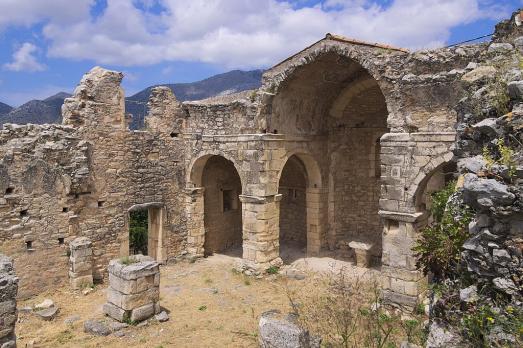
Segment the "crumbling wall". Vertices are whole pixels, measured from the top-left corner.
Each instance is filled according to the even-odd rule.
[[[216,98],[194,102],[184,102],[183,107],[187,114],[187,120],[184,132],[188,133],[209,134],[224,135],[229,134],[247,134],[256,133],[256,109],[252,102],[252,97],[243,92],[229,97],[227,102],[223,102],[220,98]],[[254,96],[253,92],[248,92]]]
[[[2,251],[16,260],[20,276],[20,289],[19,296],[23,297],[47,287],[53,287],[67,279],[67,266],[66,243],[76,235],[74,226],[80,212],[86,203],[84,194],[92,189],[92,182],[90,176],[90,146],[79,138],[72,127],[56,125],[28,126],[5,125],[0,134],[0,167],[3,171],[0,204],[0,239],[2,243]]]
[[[12,261],[13,260],[0,253],[0,347],[5,348],[12,348],[16,347],[16,342],[15,327],[17,320],[16,298],[18,289],[18,279],[15,274]]]
[[[66,283],[68,269],[67,244],[73,239],[82,235],[93,242],[93,276],[96,282],[104,278],[109,260],[128,253],[128,209],[135,204],[162,202],[167,207],[163,223],[164,248],[171,254],[162,255],[162,262],[184,250],[184,211],[181,206],[183,181],[182,152],[179,138],[170,136],[173,128],[164,128],[165,118],[174,122],[180,118],[179,104],[175,114],[159,116],[156,107],[152,107],[153,119],[158,120],[145,132],[132,132],[127,129],[122,102],[124,93],[120,86],[121,74],[94,67],[82,80],[73,97],[66,100],[63,109],[65,125],[22,126],[6,125],[0,133],[0,171],[2,171],[0,209],[0,239],[3,251],[15,258],[21,275],[20,296],[25,297]],[[158,100],[155,105],[162,107]]]

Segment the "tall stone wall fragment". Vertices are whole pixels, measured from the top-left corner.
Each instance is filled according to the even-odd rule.
[[[18,290],[18,279],[15,274],[12,261],[13,260],[0,253],[0,348],[12,348],[16,347],[15,325],[17,320],[16,298]]]

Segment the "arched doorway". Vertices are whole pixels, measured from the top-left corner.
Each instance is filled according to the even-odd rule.
[[[241,256],[242,236],[242,217],[241,204],[239,200],[239,196],[242,190],[240,177],[233,163],[220,156],[209,156],[203,168],[201,182],[204,189],[204,223],[205,233],[203,246],[204,250],[204,255],[211,255],[214,253],[230,253],[236,256]]]
[[[352,258],[353,252],[348,244],[353,241],[360,242],[371,246],[371,252],[375,260],[379,260],[381,252],[383,226],[378,213],[381,189],[393,188],[382,184],[381,177],[390,173],[381,173],[381,164],[388,159],[386,154],[380,154],[380,138],[389,131],[387,123],[388,111],[386,101],[377,80],[358,62],[331,50],[318,56],[314,60],[295,68],[278,87],[277,93],[273,100],[271,117],[268,121],[268,131],[286,135],[290,140],[299,137],[300,141],[307,142],[307,149],[317,149],[320,164],[329,182],[324,184],[328,189],[327,203],[319,208],[327,210],[323,214],[328,217],[320,234],[321,239],[319,243],[321,247],[330,249],[330,254],[337,258]]]
[[[280,227],[279,232],[280,256],[285,263],[291,262],[300,255],[306,253],[307,243],[307,202],[306,197],[307,179],[307,175],[305,167],[302,161],[296,155],[292,155],[287,161],[282,171],[279,183],[279,192],[282,196],[280,203],[280,218],[279,223]]]

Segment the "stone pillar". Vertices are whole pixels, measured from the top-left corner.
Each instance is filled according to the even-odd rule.
[[[187,196],[186,199],[186,209],[188,233],[187,242],[187,252],[191,255],[200,257],[204,256],[205,229],[204,222],[204,187],[199,188],[187,188],[186,191]]]
[[[69,272],[70,282],[73,289],[80,289],[89,286],[93,284],[92,242],[87,237],[79,237],[70,242],[70,256],[69,260],[70,264]]]
[[[12,259],[0,254],[0,348],[12,348],[16,347],[15,325],[17,320],[16,298],[18,290],[18,279],[15,274],[13,267]]]
[[[327,193],[325,190],[316,188],[307,188],[306,193],[307,221],[307,256],[319,256],[322,245],[326,240],[325,236],[326,230],[325,228],[326,224],[326,218],[325,214],[327,197]]]
[[[104,304],[103,309],[105,314],[121,322],[129,321],[136,322],[145,320],[160,312],[159,297],[160,274],[159,263],[155,261],[150,257],[141,255],[135,255],[128,258],[111,260],[108,268],[109,276],[109,287],[107,291],[107,296],[108,302]]]
[[[414,309],[424,295],[427,288],[427,280],[423,273],[416,269],[416,258],[412,249],[417,238],[416,221],[420,218],[422,214],[388,214],[381,212],[382,216],[387,216],[384,223],[382,265],[383,287],[382,292],[384,302],[400,306],[410,310]]]
[[[279,205],[282,197],[281,193],[276,195],[264,197],[260,196],[240,195],[239,197],[242,204],[243,240],[243,258],[245,263],[249,266],[255,268],[266,268],[273,264],[281,264],[281,260],[279,257]]]

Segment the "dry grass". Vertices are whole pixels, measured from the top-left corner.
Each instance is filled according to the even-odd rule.
[[[257,347],[258,320],[262,312],[272,309],[278,309],[284,312],[292,312],[288,296],[289,292],[316,296],[328,288],[325,276],[309,273],[305,280],[288,279],[282,276],[272,275],[262,280],[246,277],[233,271],[233,261],[229,258],[215,256],[193,263],[183,263],[161,267],[161,305],[170,312],[170,321],[163,323],[152,322],[143,328],[134,326],[123,330],[125,336],[120,338],[113,335],[106,337],[96,337],[83,333],[83,322],[88,319],[103,319],[102,306],[106,299],[105,286],[100,285],[91,293],[86,295],[64,288],[52,293],[45,293],[33,299],[19,302],[19,308],[41,302],[45,298],[52,298],[60,308],[60,314],[51,322],[45,322],[30,314],[20,313],[20,321],[17,325],[18,344],[21,348],[34,339],[36,347],[210,347]],[[72,325],[64,323],[64,319],[78,314],[81,319]]]

